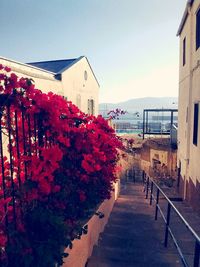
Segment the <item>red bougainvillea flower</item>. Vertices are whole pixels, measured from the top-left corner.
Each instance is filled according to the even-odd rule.
[[[10,72],[11,70],[11,68],[6,66],[4,69],[6,72]]]
[[[3,248],[4,248],[7,242],[7,236],[4,234],[6,233],[0,232],[0,247]]]
[[[113,189],[113,183],[117,178],[118,149],[123,146],[116,136],[114,131],[101,116],[96,117],[85,114],[69,101],[67,101],[62,97],[51,92],[46,94],[35,88],[34,81],[27,78],[20,78],[7,67],[0,65],[0,94],[2,102],[1,112],[2,116],[1,123],[5,136],[11,135],[11,139],[4,143],[4,156],[12,152],[12,157],[4,157],[0,167],[0,248],[8,263],[11,256],[12,260],[12,266],[25,266],[21,262],[25,256],[30,262],[30,266],[54,266],[56,261],[62,260],[63,255],[62,250],[68,240],[74,238],[83,221],[90,215],[103,200],[109,198]],[[7,229],[12,229],[12,235],[9,235],[9,243],[8,240]],[[53,252],[50,244],[57,244],[57,247],[53,246]],[[43,237],[48,244],[43,246],[44,242]],[[7,220],[9,227],[5,227]],[[15,251],[13,260],[12,251]],[[38,262],[33,262],[38,258]]]
[[[87,199],[86,198],[85,192],[81,191],[79,191],[79,198],[81,202],[83,202]]]

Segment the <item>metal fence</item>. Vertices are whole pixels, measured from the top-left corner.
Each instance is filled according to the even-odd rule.
[[[150,198],[150,205],[152,205],[154,201],[155,205],[155,220],[159,219],[158,218],[158,213],[160,213],[161,217],[163,220],[165,225],[164,242],[164,246],[167,247],[168,245],[168,240],[170,235],[171,237],[180,257],[182,263],[184,267],[188,267],[192,265],[187,261],[187,260],[181,247],[181,240],[178,240],[177,236],[172,228],[172,223],[173,216],[177,216],[179,220],[184,228],[186,230],[190,233],[193,240],[195,244],[192,252],[191,255],[193,255],[193,267],[199,267],[200,255],[200,238],[194,230],[181,214],[172,202],[166,195],[163,191],[156,183],[154,180],[145,174],[144,173],[145,187],[146,199]],[[162,198],[162,200],[164,199],[167,204],[167,208],[166,211],[160,203]]]
[[[52,146],[53,142],[52,138],[48,137],[43,119],[42,114],[30,113],[32,112],[15,106],[13,101],[7,99],[2,95],[0,95],[0,179],[0,201],[4,201],[3,207],[4,211],[1,217],[0,226],[4,231],[9,243],[10,237],[10,231],[17,229],[18,219],[18,211],[17,207],[21,206],[20,193],[23,183],[29,178],[29,165],[28,158],[34,155],[35,156],[40,157],[40,147],[44,147]],[[0,256],[5,252],[5,248],[0,248]],[[9,198],[9,204],[5,201]],[[0,266],[2,266],[2,262],[0,262]]]

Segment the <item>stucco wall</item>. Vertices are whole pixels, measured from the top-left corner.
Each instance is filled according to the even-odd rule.
[[[188,8],[188,16],[182,31],[180,35],[180,53],[179,98],[179,107],[178,130],[178,166],[180,167],[181,162],[181,176],[184,183],[183,197],[189,200],[192,200],[191,193],[194,194],[194,188],[199,185],[200,177],[199,159],[200,157],[200,114],[199,112],[198,135],[198,142],[197,146],[193,144],[193,135],[194,113],[194,103],[200,103],[200,48],[196,49],[196,13],[200,5],[200,0],[194,0],[192,8]],[[183,45],[183,40],[186,36],[186,63],[184,67],[182,63]]]
[[[192,17],[188,16],[181,34],[180,37],[180,41],[179,70],[179,90],[178,123],[178,157],[181,162],[181,175],[185,175],[187,167],[188,149],[188,142],[189,138],[188,124],[190,123],[189,116],[191,112],[190,101],[189,99],[190,95],[190,77],[191,59],[190,55],[191,47],[191,37],[190,33],[191,23],[191,18]],[[183,41],[186,37],[186,63],[183,67]]]
[[[164,164],[167,166],[168,162],[168,151],[164,151],[160,150],[150,149],[150,157],[151,167],[153,167],[153,160],[155,159],[159,160],[161,165]]]
[[[151,165],[150,161],[142,160],[141,161],[141,169],[145,171],[145,173],[150,174],[150,169]]]
[[[145,171],[147,174],[156,176],[156,172],[153,172],[157,170],[160,177],[164,175],[170,175],[170,176],[175,178],[176,176],[176,171],[177,155],[177,151],[175,150],[171,150],[170,148],[166,150],[159,149],[149,148],[146,146],[142,149],[141,162],[141,169]],[[143,155],[144,153],[145,157]],[[149,154],[149,156],[146,155]]]
[[[193,84],[192,105],[191,103],[192,108],[191,117],[192,127],[189,128],[190,132],[190,146],[189,157],[188,174],[187,178],[190,177],[195,185],[198,179],[199,182],[200,180],[200,173],[199,162],[198,162],[200,158],[200,67],[195,73],[193,77]],[[198,139],[197,146],[193,144],[193,127],[194,109],[194,103],[199,103],[199,112],[198,131]]]
[[[200,113],[199,111],[198,133],[198,144],[197,146],[193,145],[193,129],[194,107],[194,103],[200,103],[200,47],[197,51],[196,48],[196,41],[195,43],[196,35],[196,12],[197,10],[200,6],[200,0],[195,0],[197,1],[194,1],[193,7],[191,11],[191,36],[192,40],[191,61],[191,104],[190,102],[191,108],[191,124],[190,122],[191,127],[189,127],[190,133],[190,142],[189,157],[188,174],[186,175],[187,179],[190,177],[192,181],[192,182],[195,186],[197,185],[197,181],[200,181],[200,171],[199,167],[198,160],[200,157]]]
[[[75,64],[64,72],[63,71],[62,78],[64,96],[75,104],[77,104],[77,96],[81,94],[81,106],[79,107],[83,112],[87,113],[88,111],[88,99],[92,99],[94,100],[95,110],[94,112],[96,116],[98,113],[98,102],[99,86],[86,59],[87,58],[83,58]],[[87,79],[85,80],[84,74],[85,70],[87,73]]]
[[[126,153],[122,151],[120,151],[120,159],[118,163],[118,165],[121,169],[118,173],[118,178],[124,178],[126,175],[128,170],[132,169],[133,165],[134,167],[135,160],[134,155],[130,154],[131,153]]]
[[[187,138],[189,137],[188,128],[188,115],[189,109],[188,111],[189,101],[188,103],[189,95],[189,78],[186,78],[185,80],[181,82],[180,86],[179,95],[179,104],[178,111],[179,109],[178,116],[178,157],[184,159],[188,158],[187,157]],[[182,169],[183,171],[184,167],[185,162],[182,162]]]
[[[115,187],[115,191],[112,193],[112,197],[108,200],[105,200],[99,208],[99,211],[103,212],[104,216],[104,218],[100,219],[95,215],[91,218],[87,224],[88,226],[88,231],[87,235],[83,235],[80,240],[74,240],[73,242],[73,246],[72,250],[68,249],[64,251],[70,254],[69,255],[65,260],[64,265],[63,263],[62,267],[84,267],[86,263],[88,258],[91,256],[93,248],[94,245],[98,243],[99,234],[103,231],[112,210],[114,203],[117,198],[119,191],[119,182],[117,182],[114,187]]]

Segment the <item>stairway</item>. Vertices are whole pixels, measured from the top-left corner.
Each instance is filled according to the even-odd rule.
[[[121,193],[115,204],[107,225],[106,225],[105,230],[101,235],[99,239],[98,244],[94,249],[92,255],[85,266],[90,267],[178,267],[182,266],[179,259],[177,252],[173,245],[169,245],[167,249],[163,247],[163,232],[164,226],[154,220],[154,208],[150,206],[144,196],[143,187],[141,182],[138,183],[138,180],[141,180],[141,172],[135,171],[135,179],[131,180],[129,176],[126,181],[122,181],[121,189]]]

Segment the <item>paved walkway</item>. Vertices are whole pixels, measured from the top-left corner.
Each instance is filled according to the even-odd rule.
[[[95,247],[92,255],[88,262],[87,267],[178,267],[182,266],[181,262],[177,254],[177,251],[171,241],[168,248],[165,248],[163,244],[164,236],[164,225],[161,220],[155,221],[154,218],[154,212],[155,208],[153,206],[149,206],[149,200],[147,201],[144,196],[143,187],[140,183],[125,182],[121,187],[121,194],[115,204],[107,225],[106,224],[105,231],[101,234],[98,245]]]

